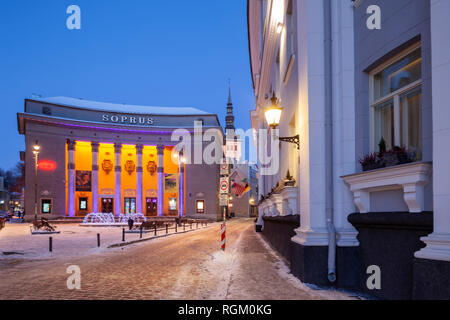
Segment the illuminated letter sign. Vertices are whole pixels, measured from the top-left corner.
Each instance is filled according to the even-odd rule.
[[[102,117],[102,122],[108,122],[124,124],[139,125],[148,125],[150,126],[154,124],[154,118],[146,116],[137,116],[117,115],[113,115],[103,114]]]
[[[47,171],[54,171],[57,167],[57,166],[56,162],[49,160],[40,160],[38,163],[38,167],[40,170]]]

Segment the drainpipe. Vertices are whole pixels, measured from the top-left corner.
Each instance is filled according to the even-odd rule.
[[[333,122],[332,97],[333,93],[332,86],[332,25],[331,0],[324,0],[324,32],[325,40],[324,44],[325,56],[325,122],[326,133],[325,144],[326,149],[325,153],[326,157],[326,217],[328,233],[328,280],[333,284],[336,280],[336,232],[334,224],[334,194],[333,185],[333,155],[332,151],[333,139]]]

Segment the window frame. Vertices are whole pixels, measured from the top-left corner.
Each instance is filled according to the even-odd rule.
[[[423,59],[422,54],[420,60],[422,73],[421,78],[395,91],[375,100],[375,81],[374,79],[375,75],[397,62],[401,60],[414,51],[422,48],[421,43],[419,42],[409,47],[400,53],[389,59],[369,72],[369,104],[370,138],[370,152],[378,152],[378,142],[375,142],[375,107],[390,100],[393,101],[394,112],[394,117],[393,121],[394,125],[394,146],[401,146],[401,138],[402,134],[401,129],[401,120],[402,122],[400,111],[401,108],[400,103],[400,96],[419,87],[422,88],[423,80],[423,70],[422,65]]]

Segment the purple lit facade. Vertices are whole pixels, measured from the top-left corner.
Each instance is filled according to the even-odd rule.
[[[171,153],[178,141],[171,141],[171,133],[177,129],[185,129],[185,133],[194,132],[194,121],[202,120],[204,130],[214,128],[222,131],[217,116],[193,108],[157,108],[147,107],[100,103],[77,99],[58,97],[45,99],[25,99],[25,111],[17,114],[19,132],[25,136],[25,161],[26,169],[25,186],[25,211],[31,213],[34,206],[34,198],[26,195],[34,193],[34,183],[31,174],[35,171],[30,149],[37,140],[41,148],[41,157],[55,162],[59,165],[51,172],[38,171],[38,215],[49,218],[66,217],[81,217],[92,212],[110,212],[117,216],[123,213],[142,213],[148,216],[190,216],[217,220],[218,202],[217,195],[219,170],[218,165],[170,163]],[[204,213],[198,214],[195,204],[197,200],[204,200],[206,209]],[[42,201],[51,203],[50,213],[43,213],[41,206]],[[165,175],[170,175],[170,179],[166,179]],[[159,110],[165,114],[155,113]]]

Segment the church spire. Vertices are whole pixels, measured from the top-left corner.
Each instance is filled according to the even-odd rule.
[[[229,90],[228,101],[227,105],[232,105],[231,92],[231,88],[230,79],[228,82]]]
[[[226,128],[227,130],[229,129],[234,130],[235,128],[234,123],[233,106],[231,96],[231,88],[230,79],[229,82],[229,92],[227,106],[226,124]]]

